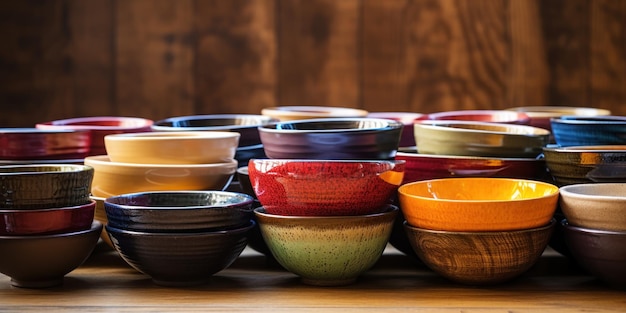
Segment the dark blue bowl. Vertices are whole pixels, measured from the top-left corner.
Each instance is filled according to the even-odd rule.
[[[557,145],[563,147],[572,146],[609,145],[622,145],[626,144],[626,116],[598,116],[594,117],[572,116],[563,116],[560,118],[555,118],[551,119],[551,126]]]

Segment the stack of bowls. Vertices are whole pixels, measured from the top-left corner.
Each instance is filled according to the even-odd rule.
[[[66,164],[50,165],[28,165],[0,166],[0,242],[0,272],[10,277],[13,286],[28,288],[42,288],[55,286],[61,284],[65,275],[83,263],[95,247],[103,225],[94,221],[95,202],[89,199],[89,188],[93,175],[93,169],[89,166]]]
[[[84,158],[89,154],[91,142],[91,134],[85,130],[45,130],[34,128],[1,128],[0,133],[0,165],[7,165],[32,164],[65,164],[82,163]]]
[[[465,284],[478,285],[502,283],[518,277],[535,264],[547,246],[556,222],[553,217],[557,204],[559,193],[558,187],[548,183],[531,180],[503,178],[446,178],[427,180],[404,184],[398,190],[400,207],[406,219],[404,226],[411,245],[422,262],[439,274],[453,281]]]
[[[126,262],[137,270],[149,276],[155,284],[169,286],[187,286],[207,283],[212,275],[228,267],[241,254],[247,243],[247,234],[254,225],[252,218],[253,198],[245,194],[221,191],[160,191],[125,194],[107,198],[104,202],[108,223],[105,228],[115,248]]]

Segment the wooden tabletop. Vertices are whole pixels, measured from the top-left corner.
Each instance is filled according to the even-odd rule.
[[[388,247],[378,263],[354,284],[340,287],[315,287],[302,284],[296,276],[284,270],[270,259],[248,248],[230,268],[216,274],[208,284],[194,287],[172,288],[157,286],[146,276],[129,267],[116,253],[104,244],[99,244],[90,258],[80,267],[67,275],[62,286],[48,289],[24,289],[12,287],[9,278],[0,273],[0,312],[28,311],[33,312],[170,312],[174,311],[197,312],[300,312],[320,311],[363,312],[404,312],[408,311],[433,312],[611,312],[626,310],[626,292],[612,289],[580,269],[568,259],[551,250],[546,251],[535,267],[518,279],[504,284],[488,287],[475,287],[456,284],[441,277],[426,268],[416,260]]]

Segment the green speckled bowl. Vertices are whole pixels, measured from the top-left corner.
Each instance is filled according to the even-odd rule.
[[[254,210],[263,237],[275,259],[287,270],[301,277],[303,283],[311,285],[328,286],[334,286],[351,284],[363,273],[373,266],[379,259],[389,239],[395,218],[399,210],[396,206],[388,205],[388,209],[382,213],[354,216],[288,216],[267,214],[262,206]]]

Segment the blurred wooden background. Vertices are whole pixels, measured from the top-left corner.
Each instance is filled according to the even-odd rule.
[[[626,115],[626,0],[20,0],[0,2],[0,126],[31,126],[38,122],[70,117],[104,115],[140,116],[154,119],[193,114],[236,113],[260,113],[261,108],[278,105],[321,105],[355,107],[376,111],[408,111],[424,113],[460,109],[493,109],[533,105],[565,105],[609,108],[617,115]]]

